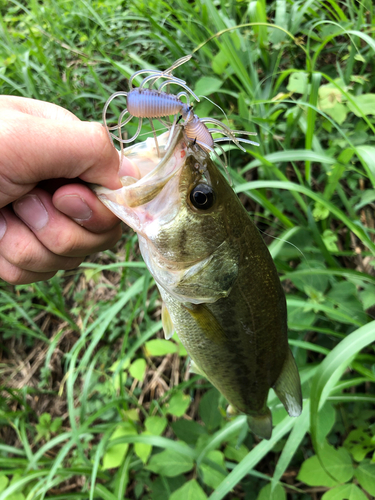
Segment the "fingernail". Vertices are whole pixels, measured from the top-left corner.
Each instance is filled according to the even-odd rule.
[[[92,211],[85,201],[80,196],[76,195],[66,195],[56,199],[54,202],[55,207],[61,212],[75,220],[79,222],[84,221],[90,219],[92,215]]]
[[[40,199],[37,195],[27,195],[14,202],[13,206],[14,210],[19,217],[32,229],[37,231],[45,227],[49,220],[49,216],[47,211]]]
[[[0,240],[2,239],[6,231],[7,226],[6,221],[3,215],[0,212]]]

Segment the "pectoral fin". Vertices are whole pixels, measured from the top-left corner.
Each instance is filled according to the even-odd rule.
[[[210,256],[190,267],[173,287],[173,295],[177,296],[182,302],[187,301],[195,304],[206,303],[212,303],[221,298],[228,296],[238,276],[238,264],[240,256],[240,250],[238,245],[233,245],[231,241],[225,240]]]
[[[161,316],[163,329],[164,331],[165,339],[169,340],[173,335],[174,333],[174,326],[172,321],[168,310],[164,302],[162,304],[162,309]]]
[[[300,415],[302,411],[302,397],[300,379],[297,367],[293,356],[289,348],[288,350],[288,354],[283,366],[282,371],[273,388],[280,400],[291,417],[296,417]]]

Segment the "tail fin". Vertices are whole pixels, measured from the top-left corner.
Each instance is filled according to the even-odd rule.
[[[248,424],[252,432],[261,438],[269,440],[272,434],[272,415],[268,407],[265,408],[264,413],[256,415],[247,415]]]

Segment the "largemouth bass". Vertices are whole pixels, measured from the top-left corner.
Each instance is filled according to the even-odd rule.
[[[122,177],[124,188],[114,191],[99,187],[94,188],[102,202],[138,233],[141,253],[158,286],[164,303],[162,316],[165,335],[169,339],[175,330],[192,359],[192,370],[205,376],[227,399],[232,407],[248,415],[249,426],[257,436],[270,439],[272,431],[272,416],[267,404],[268,391],[272,386],[291,417],[301,414],[302,402],[299,374],[287,340],[287,316],[285,296],[272,258],[255,225],[227,181],[203,149],[185,140],[182,128],[177,128],[167,149],[163,150],[163,138],[158,138],[159,148],[164,154],[161,160],[153,152],[153,140],[126,149],[127,156],[138,166],[141,178]]]

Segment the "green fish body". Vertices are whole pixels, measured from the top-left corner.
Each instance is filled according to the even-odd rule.
[[[121,193],[99,188],[95,189],[100,199],[115,213],[138,232],[142,255],[159,288],[164,303],[163,324],[167,339],[176,331],[192,360],[192,370],[205,376],[227,399],[233,408],[246,414],[251,428],[258,436],[269,439],[272,432],[272,416],[267,404],[268,391],[272,386],[291,417],[301,414],[302,402],[299,374],[287,342],[287,316],[285,296],[272,258],[256,227],[234,192],[205,151],[198,146],[187,144],[179,130],[160,165],[140,180],[132,184],[127,180]]]

